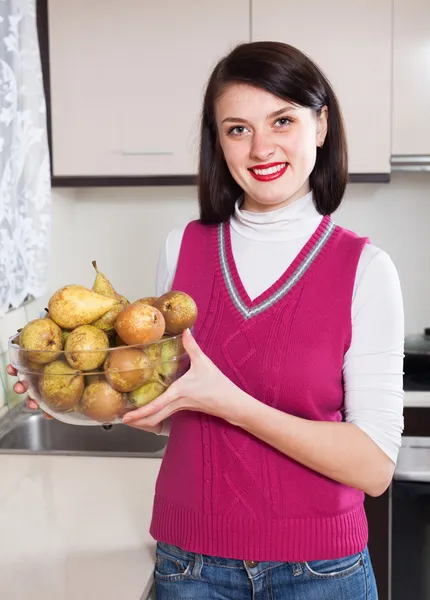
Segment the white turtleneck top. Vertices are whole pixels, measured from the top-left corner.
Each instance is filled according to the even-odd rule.
[[[362,252],[356,274],[351,311],[352,325],[352,339],[350,347],[344,357],[343,372],[345,395],[345,419],[359,427],[396,463],[403,429],[403,373],[404,319],[402,295],[397,271],[388,254],[371,244],[366,244]],[[251,299],[256,298],[273,284],[286,270],[320,224],[322,217],[315,208],[311,192],[292,204],[267,213],[255,213],[240,209],[238,200],[231,222],[232,249],[237,268],[244,287]],[[157,273],[156,294],[160,295],[172,289],[184,228],[173,230],[168,236],[159,258]],[[169,432],[166,426],[162,433]]]

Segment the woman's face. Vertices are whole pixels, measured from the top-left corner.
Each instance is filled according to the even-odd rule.
[[[269,211],[291,203],[310,191],[309,177],[315,165],[317,148],[324,142],[327,129],[327,110],[324,106],[319,116],[311,109],[295,105],[261,89],[243,84],[231,84],[218,99],[215,106],[215,115],[219,138],[226,162],[232,176],[244,191],[244,209],[259,212]]]

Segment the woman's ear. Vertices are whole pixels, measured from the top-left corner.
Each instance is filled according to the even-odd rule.
[[[323,106],[317,115],[317,138],[316,142],[318,147],[322,147],[324,143],[327,134],[328,124],[328,106]]]

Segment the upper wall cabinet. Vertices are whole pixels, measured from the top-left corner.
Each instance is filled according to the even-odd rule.
[[[53,175],[62,177],[183,175],[196,174],[200,115],[204,86],[216,61],[240,41],[249,41],[249,0],[188,0],[184,2],[168,0],[147,1],[137,0],[48,0]]]
[[[274,40],[286,42],[297,47],[317,62],[331,82],[339,99],[345,120],[349,147],[349,173],[388,173],[390,169],[391,139],[391,37],[392,11],[391,0],[327,0],[321,4],[313,0],[303,0],[296,2],[289,0],[252,0],[252,40]]]
[[[406,155],[430,156],[430,121],[429,117],[430,101],[430,0],[394,0],[393,53],[393,130],[392,151],[393,155]]]

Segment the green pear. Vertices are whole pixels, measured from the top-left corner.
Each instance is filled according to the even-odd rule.
[[[92,325],[83,325],[75,329],[68,335],[65,346],[65,352],[66,358],[71,367],[80,371],[91,371],[96,369],[102,365],[106,357],[109,346],[109,341],[105,332]]]
[[[155,343],[147,346],[143,349],[145,353],[151,361],[151,362],[156,364],[160,361],[161,355],[161,344],[157,342]]]
[[[128,394],[129,399],[132,404],[136,407],[140,407],[148,404],[161,395],[167,388],[159,379],[153,379],[143,384],[142,386]]]
[[[66,341],[68,337],[71,332],[71,331],[63,329],[62,332],[63,346],[64,346]]]
[[[39,382],[39,390],[42,397],[49,407],[58,411],[65,411],[72,410],[79,401],[84,389],[84,376],[78,373],[65,362],[61,360],[57,360],[45,366]]]
[[[156,367],[157,372],[165,379],[173,379],[179,368],[179,362],[178,360],[184,352],[184,350],[181,339],[171,338],[160,344],[161,349],[159,361]]]
[[[56,291],[50,299],[48,305],[51,319],[61,327],[70,330],[82,325],[93,323],[119,303],[119,299],[109,298],[96,293],[83,286],[73,284],[64,287]]]
[[[48,318],[40,318],[29,322],[22,330],[19,335],[19,345],[25,352],[26,359],[34,363],[45,364],[52,362],[58,357],[63,348],[62,331],[60,327],[52,320]]]

